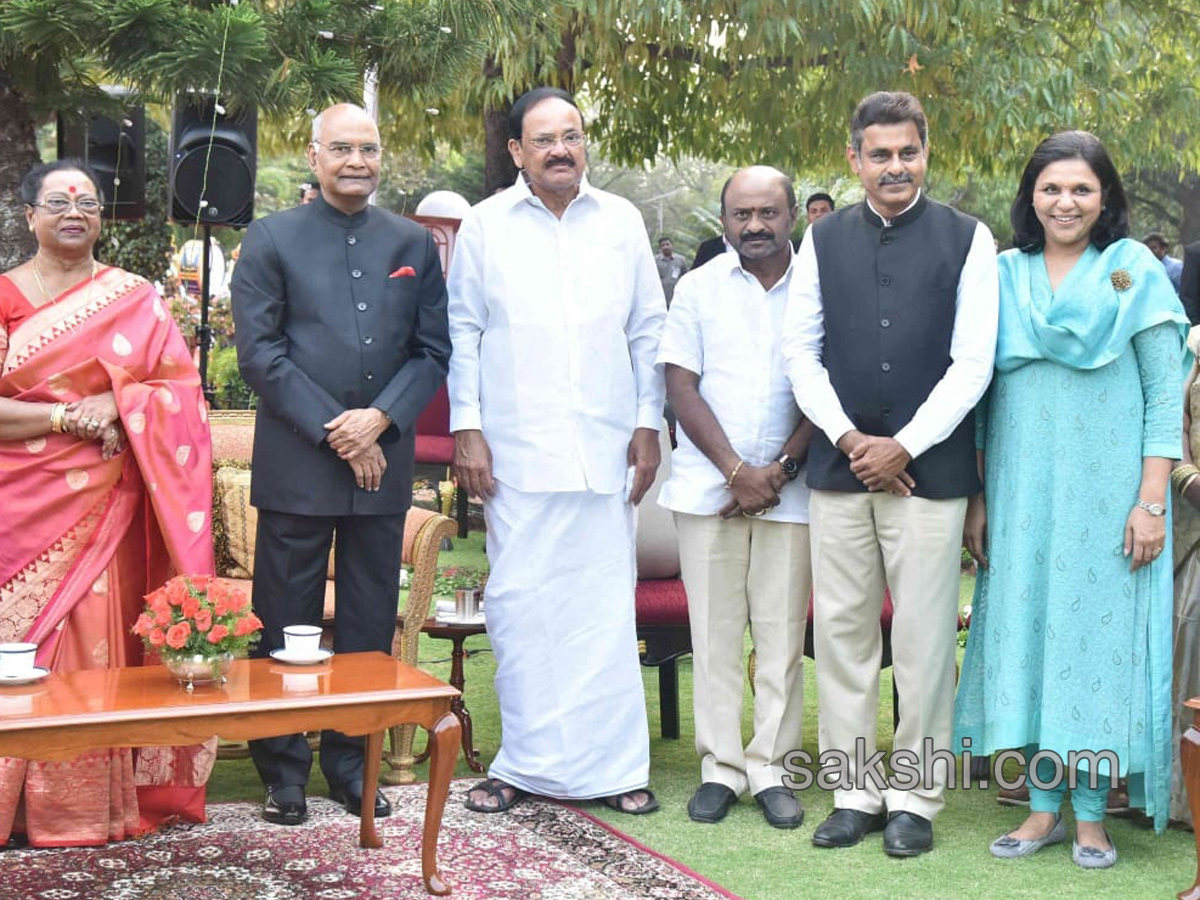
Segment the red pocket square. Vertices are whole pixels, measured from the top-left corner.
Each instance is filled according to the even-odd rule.
[[[403,266],[390,273],[389,278],[408,277],[415,277],[416,273],[414,268],[411,266]]]

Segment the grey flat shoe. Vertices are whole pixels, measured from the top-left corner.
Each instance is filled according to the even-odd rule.
[[[1063,842],[1066,837],[1065,826],[1060,816],[1056,816],[1055,822],[1052,828],[1046,835],[1039,839],[1025,840],[1017,839],[1008,834],[1002,836],[994,841],[990,846],[990,852],[994,857],[1006,859],[1024,857],[1032,854],[1046,846]]]
[[[1105,830],[1105,836],[1110,846],[1106,852],[1094,847],[1080,845],[1077,839],[1073,842],[1072,853],[1073,861],[1079,866],[1086,869],[1105,869],[1113,866],[1117,860],[1117,850],[1109,834]]]

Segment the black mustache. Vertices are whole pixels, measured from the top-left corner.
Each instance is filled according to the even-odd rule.
[[[905,184],[914,182],[911,174],[907,173],[902,173],[898,175],[883,174],[878,181],[881,186],[895,184]]]
[[[574,160],[570,157],[562,157],[558,158],[549,159],[546,165],[551,166],[560,164],[564,164],[574,168],[575,166]]]
[[[759,232],[751,233],[743,232],[741,236],[741,241],[754,240],[770,240],[774,238],[773,232]]]

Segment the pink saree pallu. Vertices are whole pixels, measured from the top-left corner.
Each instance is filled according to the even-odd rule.
[[[38,643],[37,664],[60,671],[142,664],[143,649],[129,629],[143,605],[143,596],[175,573],[211,574],[214,567],[211,537],[211,456],[206,407],[188,349],[157,292],[144,279],[115,268],[106,268],[37,310],[7,334],[0,325],[0,396],[25,402],[68,402],[112,391],[128,444],[108,462],[101,458],[101,443],[53,433],[23,441],[0,441],[0,639]],[[172,817],[204,820],[204,785],[215,757],[210,745],[93,751],[62,764],[0,758],[0,842],[23,830],[34,847],[98,844],[139,834]],[[0,277],[0,301],[17,290],[8,279]]]

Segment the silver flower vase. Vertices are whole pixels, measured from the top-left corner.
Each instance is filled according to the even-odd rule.
[[[162,654],[164,664],[171,673],[188,692],[193,692],[195,685],[225,684],[226,674],[233,660],[233,654],[227,652],[214,655],[173,653],[167,652]]]

